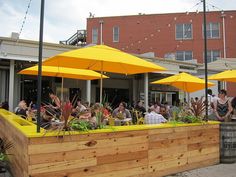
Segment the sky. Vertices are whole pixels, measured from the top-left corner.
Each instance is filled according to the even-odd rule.
[[[77,30],[86,29],[86,18],[88,18],[90,12],[96,16],[94,17],[131,15],[136,15],[139,13],[152,14],[176,12],[182,12],[202,10],[202,4],[195,6],[201,0],[116,0],[45,0],[44,27],[44,42],[50,42],[57,43],[62,40],[65,40],[72,36]],[[30,0],[0,0],[0,37],[10,37],[11,32],[19,32],[23,22],[26,10]],[[31,3],[20,38],[23,39],[38,40],[39,36],[40,5],[40,0],[32,0]],[[215,10],[219,9],[226,10],[236,10],[236,0],[206,0],[208,5],[207,10]],[[212,5],[216,7],[215,9]]]

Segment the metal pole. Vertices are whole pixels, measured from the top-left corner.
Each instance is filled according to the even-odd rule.
[[[221,14],[222,19],[223,33],[223,44],[224,58],[226,58],[226,41],[225,28],[225,18],[226,14],[225,16],[224,11],[222,11]]]
[[[102,100],[103,96],[102,92],[103,88],[103,62],[101,62],[101,73],[100,86],[100,104],[102,104]]]
[[[100,44],[103,45],[103,25],[104,21],[102,20],[99,21],[100,25]]]
[[[62,77],[61,88],[61,103],[63,103],[64,99],[63,95],[64,87],[64,77]]]
[[[38,68],[38,80],[37,97],[37,133],[41,132],[40,131],[41,118],[40,114],[41,104],[41,97],[42,81],[42,57],[43,41],[43,31],[44,15],[44,8],[45,0],[41,0],[41,4],[40,21],[40,26],[39,43],[39,47]]]
[[[225,16],[224,11],[221,12],[222,21],[223,31],[222,30],[223,34],[223,57],[226,58],[227,57],[226,54],[226,42],[225,27],[225,18],[226,14]],[[227,84],[224,80],[222,83],[223,83],[223,89],[226,89]]]
[[[103,77],[102,79],[103,71],[103,62],[101,62],[101,73],[100,88],[100,104],[102,104],[102,100],[103,94],[102,95],[103,81]],[[100,25],[100,45],[103,45],[103,35],[102,37],[103,33],[103,25],[104,21],[102,20],[99,21]]]
[[[145,73],[144,76],[144,101],[145,109],[148,110],[148,86],[149,82],[148,81],[148,73]]]
[[[206,25],[206,0],[202,0],[203,4],[203,16],[204,26],[203,24],[204,28],[204,54],[205,70],[205,96],[206,108],[205,112],[206,110],[206,121],[208,121],[208,91],[207,93],[208,89],[208,75],[207,68],[208,70],[207,65],[207,40]]]

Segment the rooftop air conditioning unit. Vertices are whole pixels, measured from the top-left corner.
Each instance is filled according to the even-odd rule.
[[[15,32],[12,32],[11,34],[11,38],[17,40],[19,39],[19,33]]]

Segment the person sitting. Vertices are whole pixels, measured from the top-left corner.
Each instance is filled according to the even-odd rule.
[[[79,120],[85,121],[90,123],[94,129],[95,128],[97,127],[97,121],[96,114],[99,108],[95,106],[92,111],[90,108],[88,108],[84,110],[80,113]]]
[[[145,114],[146,110],[143,105],[143,102],[140,100],[139,100],[134,108],[135,110],[139,111],[142,115],[143,117]]]
[[[72,109],[72,114],[71,115],[75,117],[79,117],[81,113],[85,110],[89,109],[91,107],[87,107],[85,106],[81,103],[81,99],[79,97],[77,101],[76,100],[76,104],[77,104],[75,108]]]
[[[156,111],[152,108],[150,108],[144,118],[144,123],[147,124],[158,124],[167,122],[167,120],[160,114],[156,113]]]
[[[7,101],[3,102],[2,102],[0,106],[0,110],[1,109],[9,110],[9,105]]]
[[[154,103],[155,104],[151,106],[151,109],[157,113],[159,114],[160,110],[160,107],[161,105],[159,101],[158,101]]]
[[[220,90],[219,95],[219,100],[217,100],[214,104],[214,109],[217,119],[222,122],[227,122],[231,121],[230,117],[230,113],[231,114],[233,109],[232,108],[230,100],[226,97],[227,95],[227,94],[226,90],[222,90],[224,89]]]
[[[28,109],[25,101],[23,100],[19,102],[18,106],[15,110],[15,114],[20,116],[25,119],[27,118],[28,113]]]
[[[116,108],[112,113],[112,117],[116,118],[123,119],[126,121],[128,121],[132,120],[131,114],[129,110],[125,108],[127,107],[125,102],[122,102],[118,105],[120,106]]]
[[[79,113],[87,109],[81,102],[81,101],[80,97],[77,101],[76,111]]]
[[[165,106],[161,106],[160,109],[160,113],[164,118],[168,120],[170,118],[170,114],[166,107]]]
[[[112,109],[107,101],[105,104],[104,102],[103,110],[103,114],[106,119],[111,116]]]

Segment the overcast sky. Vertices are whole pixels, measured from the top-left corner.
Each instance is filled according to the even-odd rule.
[[[180,12],[202,10],[202,4],[194,7],[200,0],[45,0],[45,12],[44,35],[44,41],[57,43],[61,40],[65,40],[75,33],[77,29],[86,29],[86,18],[89,17],[89,12],[95,13],[95,17],[108,16],[133,15],[140,13],[150,14],[157,13]],[[0,36],[9,37],[12,32],[19,32],[25,15],[25,13],[29,0],[0,0]],[[27,39],[38,40],[39,32],[40,0],[32,0],[25,24],[22,32],[20,38]],[[236,0],[205,0],[210,4],[214,5],[214,6],[224,10],[236,10]],[[218,10],[209,5],[208,10]]]

